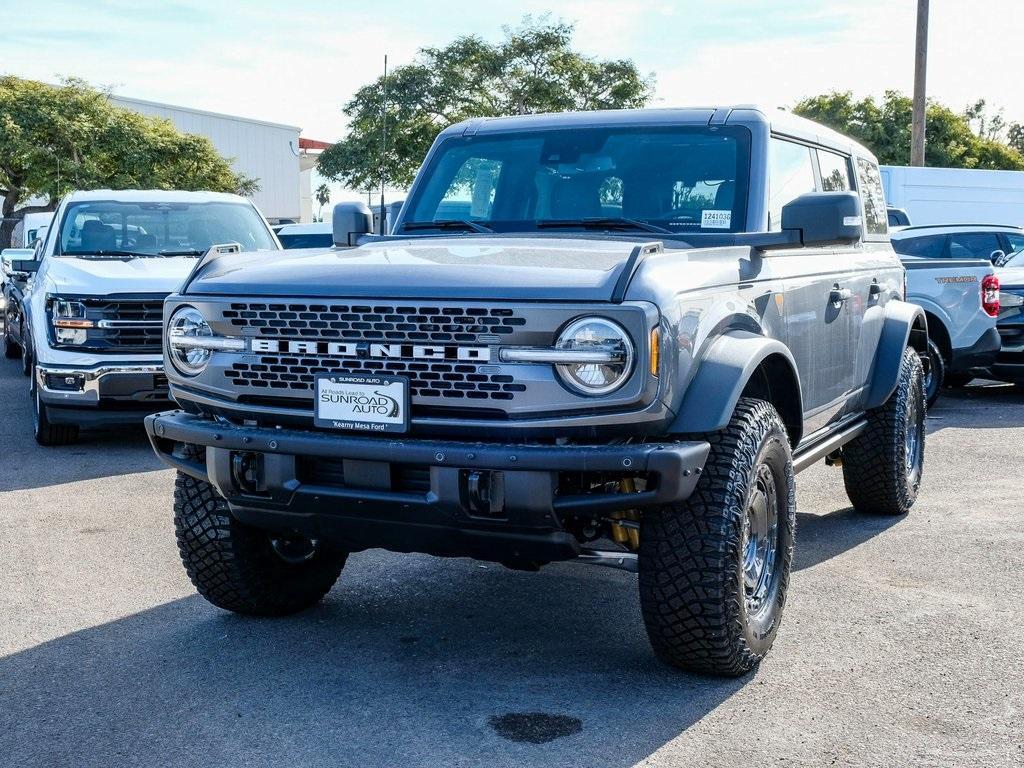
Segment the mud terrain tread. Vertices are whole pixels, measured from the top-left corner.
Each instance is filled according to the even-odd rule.
[[[790,502],[788,510],[780,510],[780,525],[788,526],[790,546],[778,556],[783,558],[779,602],[784,603],[792,557],[792,535],[795,524],[792,465],[785,428],[775,408],[765,401],[744,398],[739,401],[728,427],[718,432],[695,436],[710,442],[711,450],[696,490],[686,502],[645,512],[641,538],[639,579],[642,613],[655,654],[664,662],[686,670],[724,676],[741,676],[759,663],[769,648],[754,652],[746,640],[743,605],[745,598],[738,572],[746,494],[762,441],[773,436],[785,445]]]
[[[230,513],[224,500],[210,484],[179,472],[175,482],[174,505],[175,530],[180,556],[190,579],[201,595],[214,605],[236,613],[266,616],[286,615],[300,611],[318,602],[334,585],[345,563],[346,554],[321,549],[307,563],[295,564],[285,562],[274,553],[267,533],[238,522]]]
[[[916,484],[908,483],[904,455],[904,441],[906,433],[906,412],[911,398],[918,398],[919,413],[924,414],[923,374],[920,358],[915,350],[907,348],[903,353],[897,387],[883,406],[868,412],[868,428],[843,448],[843,473],[846,492],[855,508],[860,512],[882,515],[901,515],[907,513],[915,501],[920,484],[920,476]]]

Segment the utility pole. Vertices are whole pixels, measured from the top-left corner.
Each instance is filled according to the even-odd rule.
[[[926,73],[929,0],[918,0],[916,34],[911,146],[911,166],[925,166],[926,124]]]

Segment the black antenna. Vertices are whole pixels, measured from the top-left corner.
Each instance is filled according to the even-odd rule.
[[[386,235],[386,229],[385,188],[385,174],[387,143],[387,90],[388,58],[386,53],[384,59],[384,71],[382,87],[383,88],[382,105],[382,149],[380,159],[380,182],[381,186],[380,205],[380,218],[379,235]]]

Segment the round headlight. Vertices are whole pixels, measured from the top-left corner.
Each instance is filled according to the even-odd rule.
[[[556,343],[556,348],[560,350],[571,350],[585,353],[608,352],[610,360],[599,362],[580,362],[556,365],[556,370],[564,382],[572,389],[582,394],[594,396],[607,394],[616,390],[626,382],[632,370],[634,362],[634,351],[632,342],[624,329],[614,322],[599,317],[588,317],[575,320],[562,331]]]
[[[181,373],[191,376],[197,375],[205,369],[212,355],[211,350],[178,343],[192,338],[209,337],[215,335],[202,314],[195,307],[186,306],[176,311],[171,317],[167,330],[169,355],[174,365]]]

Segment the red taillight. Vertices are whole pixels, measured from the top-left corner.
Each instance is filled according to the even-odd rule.
[[[998,316],[1000,309],[1000,285],[998,277],[994,275],[986,275],[981,282],[981,289],[982,307],[987,314],[993,317]]]

